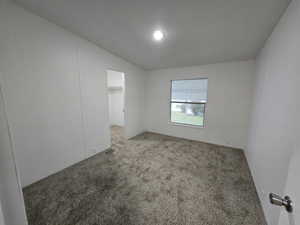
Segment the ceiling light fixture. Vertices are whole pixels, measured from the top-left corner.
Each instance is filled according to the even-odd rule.
[[[153,33],[153,39],[158,42],[163,40],[164,39],[164,35],[162,31],[160,30],[155,30]]]

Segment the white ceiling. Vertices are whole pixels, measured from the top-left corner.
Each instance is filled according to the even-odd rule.
[[[189,66],[236,60],[244,60],[254,58],[270,34],[290,0],[15,0],[37,14],[97,44],[103,48],[145,69],[153,69]],[[152,42],[152,33],[155,28],[160,28],[166,32],[166,39],[161,43]]]

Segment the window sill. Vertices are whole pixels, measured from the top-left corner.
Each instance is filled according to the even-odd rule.
[[[180,123],[173,122],[169,121],[168,123],[173,126],[179,126],[191,128],[198,129],[203,129],[206,127],[204,125],[202,126],[188,124]]]

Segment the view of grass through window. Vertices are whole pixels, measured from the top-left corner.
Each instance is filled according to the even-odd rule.
[[[171,121],[173,122],[187,124],[202,126],[204,125],[204,106],[203,104],[199,105],[187,104],[176,103],[172,103],[171,112]]]
[[[205,106],[207,99],[207,79],[197,79],[193,80],[178,80],[172,81],[171,96],[172,94],[171,103],[171,122],[190,125],[200,126],[204,126],[204,122]]]

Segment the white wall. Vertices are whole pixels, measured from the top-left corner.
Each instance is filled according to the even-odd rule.
[[[297,133],[294,126],[299,123],[299,111],[297,112],[296,107],[299,103],[300,65],[299,61],[300,57],[300,0],[293,0],[257,59],[257,64],[255,96],[253,106],[253,110],[249,135],[249,142],[246,153],[247,157],[255,182],[264,210],[269,225],[275,225],[278,223],[279,211],[279,207],[275,207],[268,203],[268,192],[274,192],[279,194],[283,194],[292,149],[295,144],[295,140],[300,140],[293,136]]]
[[[13,145],[11,139],[5,104],[2,92],[2,88],[1,83],[2,77],[0,72],[0,224],[6,222],[6,225],[27,225],[24,202],[17,169],[15,166],[14,160]]]
[[[110,70],[108,70],[107,73],[108,98],[109,102],[109,113],[110,125],[113,125],[124,126],[124,102],[125,86],[124,73]]]
[[[0,8],[0,69],[3,73],[4,93],[7,104],[8,118],[10,122],[13,140],[15,145],[17,161],[20,169],[22,185],[25,186],[109,147],[110,143],[106,78],[106,70],[110,68],[125,72],[127,76],[127,92],[126,135],[131,137],[143,131],[144,87],[144,71],[129,63],[99,48],[95,45],[78,37],[71,33],[41,18],[30,13],[14,4],[7,3]]]
[[[291,156],[291,160],[289,164],[287,180],[284,191],[284,195],[286,195],[290,196],[293,202],[293,212],[291,213],[287,213],[285,209],[285,208],[282,207],[280,211],[279,225],[295,225],[299,224],[300,218],[300,204],[299,206],[300,198],[300,192],[299,194],[300,186],[299,173],[300,167],[300,163],[299,165],[300,159],[300,143],[298,140],[298,144],[294,150],[292,155]],[[297,134],[300,136],[300,133]],[[294,223],[292,222],[295,221]]]
[[[5,225],[3,213],[2,213],[1,200],[0,202],[0,225]]]
[[[218,64],[194,67],[170,69],[151,71],[147,77],[146,100],[147,104],[145,120],[147,130],[164,134],[202,141],[212,143],[240,148],[245,148],[247,135],[247,130],[249,119],[249,115],[254,77],[255,65],[254,61],[244,61],[240,62],[222,63]],[[188,79],[191,78],[208,78],[208,101],[205,116],[205,128],[196,128],[174,125],[169,122],[170,118],[170,82],[174,79]]]

